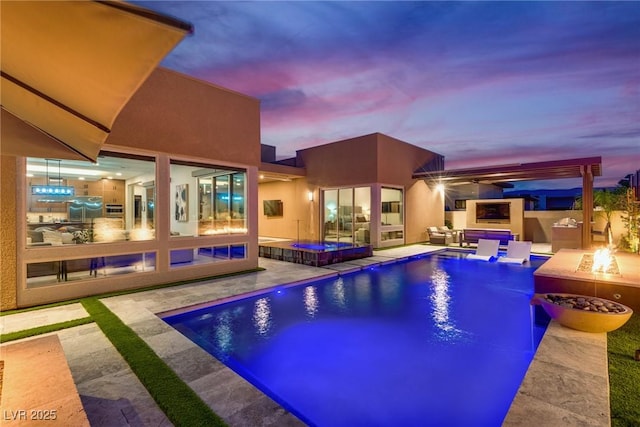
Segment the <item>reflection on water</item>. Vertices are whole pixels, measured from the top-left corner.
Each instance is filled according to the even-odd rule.
[[[257,334],[261,336],[266,336],[271,328],[271,315],[270,298],[266,297],[256,300],[254,306],[253,321],[257,331]]]
[[[403,293],[402,283],[397,279],[388,277],[379,282],[379,301],[376,303],[380,304],[380,308],[385,312],[391,313],[398,310],[402,310],[402,291]]]
[[[342,309],[346,309],[346,300],[344,282],[341,277],[336,280],[331,288],[332,296],[332,301],[335,306]]]
[[[227,309],[219,314],[216,318],[215,338],[217,347],[224,353],[230,352],[233,348],[233,340],[234,332],[232,326],[232,315]]]
[[[318,306],[319,304],[318,300],[317,291],[314,286],[307,286],[304,290],[304,303],[307,314],[310,317],[314,317],[318,310]]]
[[[457,329],[454,322],[450,317],[450,303],[451,299],[450,292],[450,277],[448,273],[440,268],[435,267],[431,276],[432,290],[430,297],[432,304],[432,317],[434,322],[434,326],[439,330],[436,335],[441,339],[447,341],[459,336],[461,331]]]
[[[359,278],[355,282],[354,290],[355,294],[355,306],[360,310],[366,310],[370,307],[372,298],[372,286],[370,277],[367,276]]]

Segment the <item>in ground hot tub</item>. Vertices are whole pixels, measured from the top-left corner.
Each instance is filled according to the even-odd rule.
[[[264,242],[259,244],[259,256],[284,261],[314,266],[323,266],[355,259],[359,259],[372,256],[372,247],[368,245],[355,244],[339,242],[297,241],[279,241],[277,242]]]

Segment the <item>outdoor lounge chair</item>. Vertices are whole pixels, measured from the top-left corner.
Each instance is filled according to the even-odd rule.
[[[490,261],[498,256],[498,253],[500,241],[499,240],[479,239],[478,242],[475,254],[471,254],[467,255],[467,259],[475,259],[487,261]]]
[[[428,227],[427,231],[429,236],[429,242],[432,244],[442,244],[447,245],[453,242],[453,235],[450,231],[444,232],[446,231],[441,231],[436,227]]]
[[[530,259],[531,248],[532,242],[528,241],[509,241],[508,243],[506,256],[498,258],[498,262],[509,263],[513,263],[522,264],[526,262]]]

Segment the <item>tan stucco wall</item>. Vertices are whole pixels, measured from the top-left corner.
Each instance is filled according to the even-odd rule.
[[[290,182],[271,182],[259,184],[258,193],[258,229],[261,237],[272,237],[307,240],[318,240],[319,227],[318,210],[318,190],[307,183],[306,179],[296,179]],[[283,204],[283,217],[268,217],[263,214],[263,200],[281,200]],[[314,191],[314,201],[308,201],[308,191]]]
[[[424,149],[388,136],[383,134],[376,134],[378,141],[378,149],[377,182],[386,183],[396,185],[411,186],[414,181],[412,174],[437,156],[437,154]]]
[[[439,191],[430,189],[422,179],[407,188],[405,196],[406,203],[405,232],[405,244],[427,241],[427,235],[426,231],[428,226],[439,226],[444,225],[444,220],[443,195]]]
[[[16,219],[16,179],[17,175],[16,164],[16,158],[12,156],[1,156],[0,162],[0,210],[3,214],[0,217],[0,250],[2,254],[0,258],[0,272],[1,276],[0,293],[0,310],[6,310],[16,308],[17,300],[16,276],[17,272],[16,268],[17,264]]]
[[[552,228],[553,224],[563,218],[573,218],[578,222],[582,222],[583,218],[582,210],[564,210],[560,211],[525,211],[525,238],[534,242],[546,242],[548,243],[552,241]],[[618,244],[622,236],[627,234],[622,219],[623,212],[615,211],[612,216],[611,226],[614,243]],[[596,231],[603,231],[606,224],[606,220],[603,213],[594,210],[592,229]]]
[[[365,183],[379,182],[383,184],[408,186],[413,184],[412,173],[438,155],[434,153],[380,133],[371,134],[318,146],[298,151],[298,156],[307,172],[307,176],[310,184],[325,187],[359,185]]]
[[[579,222],[582,221],[582,211],[572,210],[574,211],[525,211],[525,216],[524,220],[525,228],[525,240],[529,240],[536,243],[552,243],[552,224],[566,217],[572,218]]]
[[[307,171],[307,178],[310,185],[325,187],[351,186],[369,182],[376,182],[378,155],[376,134],[374,134],[336,142],[298,151],[298,155]]]
[[[457,211],[445,211],[445,220],[450,221],[453,229],[458,230],[463,230],[466,226],[466,211],[459,210]]]
[[[260,165],[260,109],[259,100],[162,68],[157,68],[123,109],[116,121],[107,142],[111,145],[132,146],[142,149],[248,164],[256,167]]]

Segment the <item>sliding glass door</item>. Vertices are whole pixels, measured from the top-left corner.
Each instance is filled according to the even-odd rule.
[[[323,191],[323,240],[350,243],[370,243],[369,231],[369,227],[371,199],[371,191],[370,187],[351,187]]]

